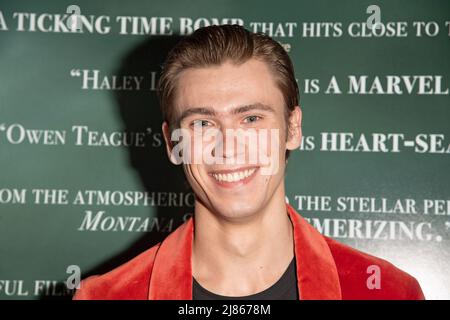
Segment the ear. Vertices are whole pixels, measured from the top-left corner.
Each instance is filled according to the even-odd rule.
[[[164,121],[162,125],[162,131],[166,146],[166,150],[169,160],[174,164],[178,164],[176,161],[172,152],[174,147],[172,142],[171,139],[171,134],[169,126],[167,122],[168,121]]]
[[[302,112],[300,108],[300,106],[296,106],[292,112],[290,114],[288,122],[289,126],[288,131],[288,135],[286,143],[286,148],[289,150],[294,150],[299,148],[301,143],[302,137],[302,131],[301,127],[302,119]]]

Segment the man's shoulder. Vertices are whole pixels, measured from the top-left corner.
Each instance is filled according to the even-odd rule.
[[[329,247],[334,259],[338,272],[343,299],[399,299],[403,300],[410,299],[423,299],[424,297],[418,281],[412,276],[385,260],[353,248],[328,237],[324,237]]]
[[[133,300],[143,300],[147,299],[150,278],[156,253],[159,249],[160,243],[143,252],[137,256],[116,268],[102,275],[93,275],[83,280],[73,299],[76,300],[118,300],[122,299]]]

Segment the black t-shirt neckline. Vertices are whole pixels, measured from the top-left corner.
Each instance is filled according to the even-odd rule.
[[[234,297],[218,295],[206,289],[199,284],[193,276],[193,299],[196,300],[297,300],[298,298],[297,282],[295,256],[286,270],[277,282],[268,288],[260,292],[251,295],[245,296]]]

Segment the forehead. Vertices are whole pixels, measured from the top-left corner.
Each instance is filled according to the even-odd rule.
[[[214,108],[216,112],[226,112],[238,105],[248,105],[258,103],[269,105],[275,108],[282,108],[283,104],[283,97],[281,92],[276,83],[275,78],[266,63],[255,59],[251,59],[244,63],[239,65],[228,62],[222,64],[218,66],[211,66],[203,68],[189,68],[180,73],[177,82],[177,92],[175,98],[175,106],[178,113],[189,107],[207,107]]]

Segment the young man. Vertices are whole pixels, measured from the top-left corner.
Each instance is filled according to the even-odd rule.
[[[300,147],[302,134],[298,90],[291,61],[282,47],[268,36],[252,33],[239,26],[224,25],[201,28],[180,42],[169,54],[159,81],[159,95],[165,121],[162,127],[170,160],[177,164],[182,163],[187,178],[196,196],[194,215],[159,244],[109,273],[84,280],[74,299],[221,299],[234,298],[257,299],[424,299],[422,291],[416,279],[383,260],[358,251],[322,235],[306,222],[285,200],[284,176],[289,152]],[[368,270],[376,270],[378,277],[374,283]]]

